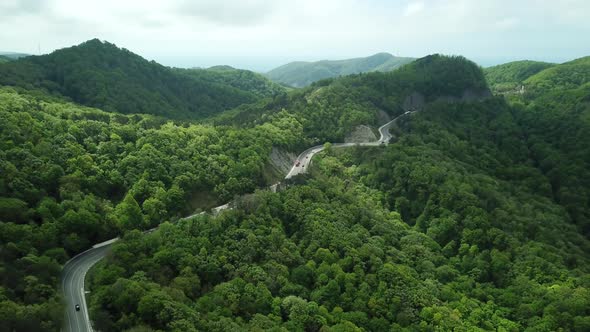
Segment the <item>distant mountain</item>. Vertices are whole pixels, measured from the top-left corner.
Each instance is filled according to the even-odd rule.
[[[175,69],[179,72],[190,76],[196,79],[213,83],[228,85],[237,89],[252,93],[258,97],[271,97],[277,94],[285,92],[285,88],[274,82],[262,75],[248,70],[237,69],[230,66],[215,66],[207,69],[194,68],[192,69]]]
[[[209,116],[244,103],[253,102],[260,98],[255,93],[240,89],[225,83],[220,79],[215,80],[199,78],[198,75],[189,75],[145,59],[125,49],[121,49],[113,44],[94,39],[76,46],[55,51],[48,55],[28,57],[0,64],[0,85],[16,86],[29,90],[40,89],[55,95],[65,96],[78,103],[112,112],[153,114],[173,118],[200,118]]]
[[[30,56],[30,54],[21,53],[13,52],[0,52],[0,57],[3,57],[12,60],[14,60],[25,57]]]
[[[24,57],[29,56],[29,54],[20,53],[10,52],[0,52],[0,63],[4,63],[16,60]]]
[[[380,53],[367,57],[333,61],[329,60],[325,60],[314,62],[294,62],[281,66],[270,71],[265,75],[273,81],[295,87],[304,87],[322,79],[361,73],[377,71],[386,72],[397,68],[414,60],[414,58],[401,57],[397,57],[387,53]]]
[[[503,64],[487,68],[484,69],[484,73],[491,89],[495,92],[502,93],[513,91],[519,88],[526,79],[548,68],[555,66],[555,64],[535,61],[524,60],[522,61],[516,61]]]

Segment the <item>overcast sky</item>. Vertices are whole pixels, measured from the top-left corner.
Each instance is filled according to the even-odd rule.
[[[395,55],[420,57],[432,53],[461,54],[484,65],[524,58],[553,61],[565,61],[590,54],[590,0],[288,0],[136,0],[0,0],[0,51],[11,51],[35,54],[49,52],[94,38],[110,41],[145,57],[168,65],[185,66],[207,66],[225,64],[262,71],[292,60],[336,59],[368,55],[379,52],[388,52]]]

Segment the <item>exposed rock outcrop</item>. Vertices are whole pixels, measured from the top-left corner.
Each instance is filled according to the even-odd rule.
[[[273,167],[285,176],[288,173],[297,157],[295,154],[281,150],[273,146],[270,155],[270,162]]]
[[[359,125],[350,133],[345,136],[344,142],[349,143],[360,143],[373,142],[377,140],[377,138],[375,134],[369,126],[363,125]]]

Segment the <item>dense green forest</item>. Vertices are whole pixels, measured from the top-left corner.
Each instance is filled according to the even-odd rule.
[[[0,251],[1,259],[0,318],[2,331],[34,331],[59,329],[63,313],[57,290],[62,265],[68,258],[96,243],[131,229],[146,229],[191,211],[189,204],[194,194],[209,196],[213,204],[222,204],[236,195],[251,192],[256,188],[267,185],[264,169],[272,145],[287,149],[297,144],[302,127],[290,114],[280,113],[262,125],[248,129],[193,124],[180,126],[158,117],[114,114],[62,102],[48,101],[7,88],[0,88]]]
[[[181,73],[186,74],[198,80],[203,81],[231,86],[231,87],[252,93],[258,97],[262,98],[273,97],[285,92],[285,88],[278,84],[271,81],[262,75],[248,70],[235,69],[229,66],[216,66],[205,69],[175,69]]]
[[[484,72],[491,89],[496,93],[516,93],[526,79],[545,69],[552,67],[554,64],[543,62],[525,60],[523,61],[516,61],[487,68],[485,68]]]
[[[111,112],[152,114],[175,118],[201,118],[212,115],[244,103],[256,101],[262,95],[268,95],[272,93],[258,82],[250,82],[255,76],[242,75],[244,79],[243,85],[229,84],[222,79],[214,78],[215,72],[204,75],[184,75],[182,71],[174,70],[143,58],[127,50],[118,48],[112,44],[94,39],[73,47],[58,50],[48,55],[27,57],[0,65],[0,85],[10,85],[30,90],[41,89],[56,95],[67,97],[78,103]]]
[[[537,97],[555,90],[560,91],[579,88],[582,85],[590,81],[590,56],[589,56],[561,64],[542,71],[528,78],[525,83],[529,97]]]
[[[314,62],[305,62],[301,61],[285,64],[266,73],[267,77],[276,82],[298,88],[305,87],[319,80],[348,75],[362,73],[377,71],[384,72],[391,71],[415,60],[414,58],[402,57],[394,56],[388,53],[379,53],[368,57],[342,60],[325,60]]]
[[[303,125],[304,134],[310,145],[321,144],[325,142],[342,142],[346,133],[350,132],[355,126],[362,124],[377,125],[384,122],[379,116],[381,112],[391,116],[397,116],[404,112],[403,105],[410,94],[418,93],[428,102],[440,99],[462,99],[465,94],[483,98],[489,94],[484,76],[476,64],[462,57],[452,57],[437,55],[432,55],[417,60],[395,71],[383,73],[375,72],[319,81],[309,87],[275,97],[270,103],[266,101],[240,107],[233,111],[224,113],[215,118],[215,123],[245,126],[253,126],[265,120],[267,116],[285,109],[296,116]]]
[[[325,82],[288,96],[283,105],[305,123],[308,116],[303,101],[321,112],[329,112],[329,96],[350,96],[345,102],[365,104],[370,109],[379,106],[396,115],[402,100],[389,104],[375,96],[397,98],[418,90],[432,103],[400,126],[399,141],[385,148],[363,149],[359,147],[343,153],[330,150],[317,158],[312,177],[295,179],[295,185],[280,193],[259,192],[239,199],[237,208],[218,217],[202,216],[175,224],[168,224],[151,234],[130,233],[114,247],[112,255],[100,265],[92,279],[93,294],[91,309],[106,330],[122,330],[138,326],[160,330],[318,330],[329,327],[333,331],[375,330],[428,330],[583,331],[590,329],[589,239],[584,236],[588,213],[588,143],[581,138],[588,132],[588,113],[586,89],[570,91],[560,101],[574,109],[564,112],[541,100],[525,100],[512,105],[500,98],[471,102],[450,101],[440,96],[461,96],[465,89],[483,89],[481,72],[462,59],[436,56],[420,60],[395,74],[364,75]],[[322,88],[339,93],[319,95]],[[318,104],[308,101],[315,96],[321,100]],[[268,105],[258,111],[268,115]]]
[[[111,254],[88,275],[91,291],[88,300],[95,328],[105,331],[211,331],[260,330],[355,331],[413,330],[583,331],[590,330],[590,159],[590,86],[585,72],[586,58],[548,68],[529,76],[516,67],[496,77],[495,85],[522,79],[528,93],[492,98],[481,68],[462,57],[426,56],[389,73],[375,72],[319,81],[303,89],[287,91],[253,73],[223,67],[204,70],[170,69],[147,61],[107,43],[92,41],[42,57],[29,57],[0,67],[0,95],[0,331],[59,331],[64,307],[58,289],[62,263],[95,243],[120,235],[123,239],[114,245]],[[315,158],[311,174],[294,178],[285,190],[275,194],[264,190],[273,177],[267,168],[272,147],[296,153],[312,145],[339,141],[358,124],[378,125],[408,109],[419,110],[399,123],[393,145],[372,148],[328,149]],[[102,104],[78,99],[49,72],[59,67],[74,71],[91,62],[89,72],[61,77],[78,80],[88,97],[100,94],[104,86],[93,82],[115,81],[135,87],[122,95],[108,89]],[[202,215],[183,221],[178,217],[232,200],[236,207],[217,216]],[[191,99],[210,88],[222,94],[223,106],[213,97],[187,100],[174,93],[183,83]],[[170,120],[213,115],[207,123]],[[150,113],[138,106],[139,101],[157,102]],[[162,224],[156,231],[145,234],[140,231]],[[142,93],[163,93],[151,99]],[[221,110],[238,105],[235,109],[218,114]],[[420,103],[407,102],[417,95]],[[103,110],[79,105],[99,105]]]
[[[590,143],[587,139],[590,133],[590,58],[586,57],[557,65],[553,65],[531,76],[521,77],[524,90],[519,94],[512,94],[507,97],[514,106],[514,114],[519,124],[523,129],[523,135],[527,142],[531,159],[550,181],[553,198],[567,209],[573,221],[578,224],[583,234],[590,238]],[[503,76],[510,82],[520,71],[519,67],[507,66],[512,72],[506,71]],[[502,84],[506,83],[500,80],[495,83]]]
[[[516,110],[499,98],[475,103],[435,102],[403,124],[400,141],[385,148],[329,150],[317,159],[312,177],[294,180],[299,183],[278,194],[262,191],[238,200],[238,207],[215,218],[206,215],[164,226],[152,234],[128,233],[92,277],[92,313],[103,330],[122,330],[143,325],[145,330],[206,331],[255,330],[359,331],[416,330],[584,331],[590,329],[590,242],[580,232],[565,207],[553,198],[551,180],[537,167],[527,144],[538,144],[524,140]]]

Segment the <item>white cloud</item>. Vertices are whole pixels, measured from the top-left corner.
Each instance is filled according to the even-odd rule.
[[[385,51],[400,55],[419,56],[434,52],[466,55],[472,57],[495,55],[530,57],[537,55],[552,57],[572,57],[590,54],[590,44],[579,42],[579,36],[590,34],[590,22],[586,13],[590,12],[590,0],[524,0],[516,2],[509,0],[305,0],[296,1],[288,0],[125,0],[0,0],[0,50],[36,53],[39,42],[43,51],[74,45],[94,37],[113,42],[149,58],[159,58],[173,55],[255,57],[270,56],[294,59],[317,59],[367,55],[374,52]]]
[[[405,9],[404,12],[404,16],[411,16],[420,12],[425,8],[424,3],[420,1],[416,1],[418,2],[411,2],[407,4]]]
[[[502,30],[509,30],[514,28],[518,26],[520,22],[520,20],[516,18],[512,17],[508,17],[495,22],[495,26]]]

